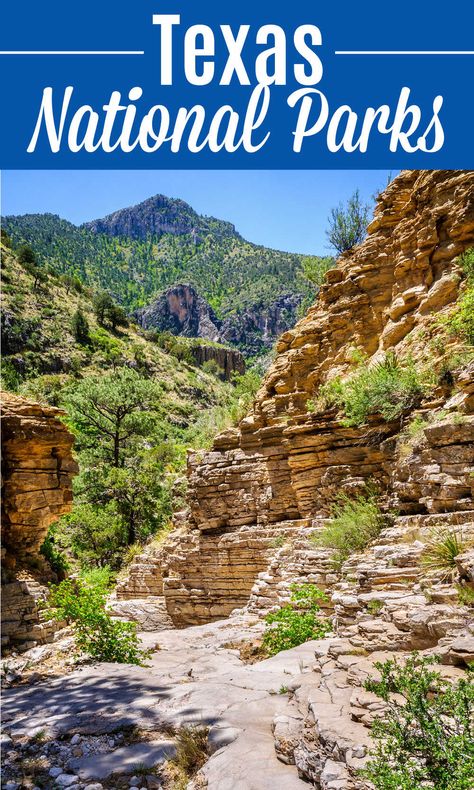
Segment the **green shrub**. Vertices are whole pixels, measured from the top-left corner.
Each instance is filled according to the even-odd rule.
[[[416,440],[422,434],[423,430],[427,427],[428,423],[426,418],[422,414],[417,414],[410,421],[407,425],[405,430],[407,435],[409,439]]]
[[[379,615],[384,606],[384,602],[376,599],[371,599],[367,604],[367,609],[369,613],[376,617]]]
[[[105,609],[106,593],[102,585],[94,586],[80,579],[76,580],[67,579],[56,586],[52,586],[48,603],[48,615],[58,620],[65,620],[72,625],[76,644],[79,649],[95,659],[101,661],[136,664],[141,665],[147,656],[146,652],[140,649],[135,623],[114,620]]]
[[[74,505],[73,510],[58,521],[58,536],[62,545],[68,546],[74,557],[84,566],[99,565],[110,565],[116,568],[120,566],[123,550],[127,542],[127,530],[113,501],[100,506],[95,506],[88,503],[78,503]]]
[[[331,256],[322,257],[316,256],[305,256],[301,261],[301,266],[304,277],[318,289],[323,283],[328,270],[334,267],[335,263],[335,259]]]
[[[456,588],[458,596],[458,600],[459,604],[469,607],[474,607],[474,588],[470,587],[465,584],[457,584]]]
[[[6,358],[1,359],[0,374],[0,385],[1,389],[14,392],[17,392],[22,380],[21,376],[10,359]]]
[[[217,361],[213,359],[210,359],[203,362],[201,368],[204,372],[217,378],[222,378],[224,375],[224,370],[218,365]]]
[[[101,567],[97,567],[83,568],[80,572],[80,578],[83,583],[91,587],[104,593],[108,593],[114,584],[115,579],[115,575],[110,566],[106,565]]]
[[[267,624],[262,643],[266,652],[270,655],[295,647],[309,640],[322,638],[331,631],[331,625],[329,621],[318,617],[320,610],[319,602],[327,600],[325,594],[312,584],[294,584],[290,586],[291,594],[290,602],[275,612],[269,614],[264,618]]]
[[[65,555],[57,546],[55,542],[55,524],[49,530],[47,535],[40,549],[40,552],[47,561],[54,572],[60,579],[64,577],[69,567],[69,564]]]
[[[459,262],[466,279],[466,288],[461,293],[458,299],[454,310],[448,318],[446,322],[449,331],[453,336],[464,338],[469,345],[474,345],[474,246],[461,255]]]
[[[474,247],[470,247],[461,257],[460,260],[460,264],[467,281],[471,284],[474,284]]]
[[[455,529],[449,528],[443,529],[433,529],[426,544],[421,557],[421,562],[425,569],[431,571],[438,573],[444,578],[452,577],[455,573],[457,568],[455,558],[464,551],[467,547],[460,532]]]
[[[371,214],[371,210],[369,205],[362,202],[359,191],[357,188],[345,205],[341,203],[337,207],[332,209],[328,220],[329,226],[326,234],[331,245],[337,252],[342,253],[351,249],[356,245],[362,242],[365,237]]]
[[[444,681],[439,673],[430,668],[434,659],[411,654],[404,666],[393,660],[375,664],[381,675],[381,681],[369,680],[365,683],[366,689],[374,693],[385,702],[386,707],[381,717],[374,721],[372,732],[376,744],[363,775],[379,790],[471,790],[474,773],[474,684],[470,673],[452,685]]]
[[[284,546],[287,540],[286,536],[281,534],[281,535],[276,536],[271,542],[271,547],[274,548],[280,548]]]
[[[419,372],[410,358],[403,363],[398,360],[394,353],[390,351],[383,360],[369,367],[365,362],[346,381],[336,378],[321,388],[320,395],[329,404],[334,404],[343,408],[346,416],[344,423],[349,426],[359,426],[365,424],[369,415],[379,413],[387,422],[396,419],[404,413],[418,406],[424,397],[434,384],[431,374]]]
[[[28,398],[57,407],[61,405],[62,392],[66,379],[65,377],[57,374],[47,374],[31,380],[26,381],[21,387],[20,393]]]
[[[469,344],[474,345],[474,284],[467,287],[466,291],[459,297],[455,310],[448,320],[448,328],[451,335],[464,337]]]
[[[377,537],[385,522],[385,518],[378,507],[375,495],[370,493],[366,495],[361,495],[355,498],[351,498],[345,494],[340,495],[332,508],[332,518],[322,531],[313,534],[313,541],[318,545],[331,548],[335,551],[333,560],[336,567],[340,567],[345,560],[352,554],[365,548],[370,541]]]

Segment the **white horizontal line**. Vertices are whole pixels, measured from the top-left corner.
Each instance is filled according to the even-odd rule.
[[[335,51],[335,55],[474,55],[474,50],[472,51]]]
[[[74,55],[143,55],[145,51],[0,51],[0,55]]]

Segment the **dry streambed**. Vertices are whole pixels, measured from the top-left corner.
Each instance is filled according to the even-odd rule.
[[[3,787],[12,790],[23,787],[88,789],[139,787],[148,788],[184,786],[169,767],[176,750],[175,732],[184,727],[207,732],[209,758],[193,782],[193,786],[233,790],[297,789],[308,785],[299,779],[295,767],[277,760],[271,722],[288,707],[287,688],[298,684],[302,674],[309,673],[314,662],[315,643],[311,642],[251,666],[240,661],[238,650],[223,646],[260,636],[262,622],[244,615],[226,621],[180,630],[165,631],[159,634],[160,649],[154,652],[147,667],[106,664],[89,665],[37,685],[21,685],[4,691],[3,735],[4,765]],[[146,644],[155,645],[156,635],[149,633],[142,635]]]

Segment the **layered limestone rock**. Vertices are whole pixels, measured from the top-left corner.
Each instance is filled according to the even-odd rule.
[[[228,381],[232,381],[234,374],[243,374],[245,371],[245,361],[241,352],[237,350],[215,345],[204,345],[200,344],[192,347],[191,352],[196,362],[200,367],[209,362],[214,363],[216,371],[221,378]]]
[[[317,398],[320,386],[337,374],[343,375],[353,369],[354,349],[371,361],[379,360],[390,348],[405,356],[455,355],[458,339],[443,340],[441,351],[435,345],[439,316],[457,300],[462,280],[457,258],[474,243],[474,173],[461,171],[411,171],[401,173],[381,195],[365,242],[341,257],[336,268],[329,271],[316,304],[299,324],[280,338],[277,358],[270,369],[250,414],[238,426],[218,436],[210,453],[189,453],[188,466],[190,513],[186,530],[174,537],[163,575],[168,608],[178,625],[222,616],[247,602],[257,574],[267,569],[269,558],[268,535],[278,536],[327,514],[334,497],[342,491],[357,492],[370,480],[378,484],[380,490],[403,502],[404,512],[438,512],[455,507],[465,511],[472,507],[472,481],[468,467],[472,440],[459,423],[452,443],[435,424],[428,429],[420,460],[410,458],[398,466],[395,440],[401,422],[387,423],[375,414],[363,428],[345,427],[334,409],[309,414],[306,403]],[[426,410],[449,405],[454,396],[467,414],[472,411],[472,371],[466,369],[450,389],[438,388]],[[452,454],[463,453],[457,467]]]
[[[247,603],[252,592],[252,606],[271,604],[285,598],[289,578],[303,576],[303,565],[316,567],[325,584],[324,556],[301,561],[300,574],[295,553],[289,560],[277,544],[291,534],[304,541],[304,530],[314,530],[315,519],[327,517],[334,498],[342,491],[357,493],[371,480],[386,497],[386,504],[406,514],[472,510],[472,427],[469,417],[474,407],[474,365],[459,366],[448,385],[442,383],[418,412],[428,422],[421,443],[404,453],[396,446],[401,420],[390,423],[373,414],[364,427],[346,427],[333,407],[310,412],[307,405],[318,398],[319,387],[336,375],[344,375],[354,368],[354,350],[370,364],[382,358],[389,349],[429,365],[434,358],[453,358],[460,348],[459,339],[444,336],[439,343],[440,317],[451,309],[463,286],[458,257],[474,243],[474,173],[462,171],[403,171],[380,196],[365,242],[341,257],[336,268],[329,271],[316,303],[300,323],[280,338],[277,358],[268,373],[250,414],[235,428],[218,435],[211,452],[191,452],[188,457],[189,513],[186,527],[175,533],[159,561],[168,610],[178,626],[222,617]],[[133,581],[122,586],[123,598],[134,589]],[[447,418],[428,423],[433,415]],[[311,552],[307,545],[300,557]]]
[[[446,417],[427,426],[421,432],[420,439],[407,457],[399,459],[393,470],[391,479],[392,503],[395,508],[405,512],[416,512],[441,513],[453,511],[474,510],[474,420],[473,416],[458,414],[454,417]]]
[[[45,594],[45,588],[41,585],[46,569],[39,552],[49,526],[61,515],[69,511],[72,503],[72,478],[78,469],[71,453],[74,438],[59,419],[62,413],[56,409],[40,405],[9,393],[1,393],[2,411],[2,553],[3,557],[2,618],[3,643],[14,641],[43,641],[51,636],[52,627],[41,624],[37,603]]]
[[[474,589],[474,366],[461,342],[442,328],[464,285],[458,256],[474,245],[474,172],[402,172],[380,197],[367,239],[330,270],[317,302],[302,321],[279,340],[278,355],[265,380],[250,414],[237,427],[218,436],[211,451],[188,454],[189,514],[155,556],[160,592],[174,624],[181,626],[223,618],[239,606],[259,617],[288,600],[294,582],[310,582],[325,590],[336,636],[317,647],[313,670],[290,682],[288,706],[275,717],[272,731],[279,760],[295,767],[300,777],[322,790],[369,790],[358,771],[366,764],[371,743],[370,724],[384,710],[381,700],[364,689],[364,679],[378,675],[375,663],[416,650],[439,656],[442,675],[456,680],[474,660],[474,629],[471,603]],[[368,365],[382,359],[390,349],[403,358],[410,356],[419,367],[437,370],[437,383],[412,411],[389,423],[374,413],[361,428],[345,426],[337,410],[318,400],[321,386],[337,375],[344,376],[354,370],[354,353]],[[377,484],[388,523],[374,542],[335,569],[331,550],[318,546],[318,532],[324,529],[333,501],[340,492],[357,493],[370,481]],[[459,546],[452,568],[426,566],[426,545],[444,538]],[[146,584],[138,585],[134,569],[119,593],[155,591],[150,560],[139,559],[147,567]]]

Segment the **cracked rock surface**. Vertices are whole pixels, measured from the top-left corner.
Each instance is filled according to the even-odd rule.
[[[250,615],[238,615],[228,620],[181,630],[170,630],[159,633],[160,649],[153,654],[146,667],[111,664],[98,664],[80,669],[66,676],[35,686],[20,686],[4,692],[4,731],[14,742],[34,738],[40,728],[46,743],[67,744],[69,738],[111,735],[111,746],[102,747],[99,753],[67,758],[68,749],[63,746],[65,761],[52,751],[50,758],[51,767],[75,778],[69,785],[78,789],[106,778],[107,773],[120,770],[128,774],[144,756],[133,757],[133,748],[121,745],[114,733],[132,725],[153,733],[191,724],[209,726],[210,758],[200,773],[200,785],[221,790],[272,790],[276,787],[291,790],[308,786],[299,776],[294,766],[277,759],[271,721],[286,710],[288,695],[279,691],[301,682],[301,678],[310,673],[314,659],[316,642],[310,642],[256,664],[244,665],[236,651],[223,646],[229,642],[256,637],[261,633],[262,623]],[[145,751],[155,749],[158,764],[174,746],[169,736],[161,743],[147,741]],[[154,643],[155,638],[145,632],[143,639],[145,645]],[[57,787],[57,777],[52,777],[50,787]],[[134,748],[143,750],[143,744],[137,744]]]

